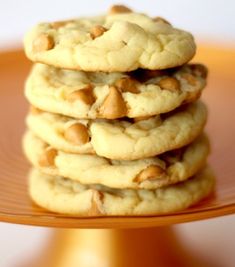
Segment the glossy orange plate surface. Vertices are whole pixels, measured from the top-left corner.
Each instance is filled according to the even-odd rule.
[[[0,94],[0,221],[55,227],[78,228],[131,228],[157,226],[179,223],[230,214],[235,212],[235,108],[235,50],[225,50],[209,47],[201,47],[199,51],[196,61],[204,62],[210,68],[209,84],[203,94],[203,98],[209,107],[210,115],[207,130],[211,139],[212,145],[212,154],[210,158],[211,165],[215,171],[217,179],[217,190],[215,195],[205,200],[196,206],[179,213],[162,216],[140,217],[117,217],[95,218],[79,218],[67,217],[43,210],[32,203],[27,194],[27,173],[29,169],[29,165],[23,156],[21,150],[21,137],[25,128],[24,121],[28,106],[23,96],[23,83],[29,71],[30,64],[25,58],[22,51],[14,51],[0,54],[0,81],[1,85]]]

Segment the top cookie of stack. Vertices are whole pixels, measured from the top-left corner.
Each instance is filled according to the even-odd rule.
[[[35,62],[39,62],[61,68],[89,71],[117,72],[125,72],[135,70],[139,68],[150,69],[164,69],[179,66],[189,61],[195,55],[195,44],[191,34],[181,30],[173,28],[167,21],[158,17],[152,18],[142,14],[132,12],[130,9],[123,6],[113,6],[106,16],[102,16],[96,17],[50,23],[43,23],[38,25],[27,34],[25,40],[25,50],[28,57]]]

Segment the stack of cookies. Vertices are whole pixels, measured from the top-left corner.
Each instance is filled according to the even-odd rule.
[[[208,195],[214,188],[214,179],[210,169],[206,165],[209,148],[209,142],[203,131],[207,117],[207,110],[204,104],[198,100],[206,84],[207,68],[200,64],[188,64],[194,55],[196,50],[194,40],[191,34],[173,27],[165,20],[159,17],[152,18],[140,13],[135,13],[125,6],[113,6],[105,16],[38,24],[25,37],[25,49],[28,57],[35,63],[25,85],[25,94],[32,107],[26,119],[28,129],[24,137],[23,144],[25,154],[34,167],[30,174],[29,188],[32,199],[39,205],[51,211],[79,216],[134,215],[163,214],[178,211],[189,207]]]

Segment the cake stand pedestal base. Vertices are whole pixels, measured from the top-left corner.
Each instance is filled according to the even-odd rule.
[[[40,256],[40,260],[29,266],[34,267],[133,267],[199,267],[203,267],[208,266],[196,260],[180,243],[172,227],[159,227],[155,228],[150,228],[118,230],[99,229],[57,230],[54,236],[44,254]]]

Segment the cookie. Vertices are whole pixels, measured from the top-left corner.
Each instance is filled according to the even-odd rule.
[[[213,191],[215,183],[212,171],[208,167],[192,178],[184,182],[155,190],[147,190],[141,189],[137,190],[129,189],[114,189],[100,185],[83,185],[77,182],[58,176],[52,176],[43,174],[36,170],[32,170],[30,174],[30,179],[29,186],[31,198],[40,206],[50,211],[65,214],[76,216],[95,216],[138,215],[152,215],[165,214],[183,210],[196,203],[207,196]]]
[[[33,165],[44,173],[55,176],[56,175],[67,177],[83,184],[100,184],[114,188],[131,188],[136,189],[140,188],[149,189],[153,189],[185,180],[193,175],[201,169],[205,165],[209,151],[209,144],[207,138],[203,135],[197,139],[191,144],[183,148],[165,153],[157,157],[143,159],[132,161],[125,161],[109,160],[96,155],[74,154],[59,151],[49,146],[30,132],[25,135],[23,144],[25,155]]]
[[[35,62],[39,62],[62,68],[89,71],[120,72],[132,71],[139,68],[150,69],[165,69],[182,65],[189,61],[195,54],[196,48],[193,36],[189,33],[173,27],[163,19],[153,18],[143,14],[133,12],[123,13],[111,13],[102,16],[81,18],[73,20],[50,23],[42,23],[36,26],[25,35],[24,42],[25,52],[29,59]]]
[[[40,111],[32,112],[27,116],[27,125],[35,134],[56,149],[68,152],[77,153],[93,153],[110,159],[123,160],[131,160],[154,156],[174,149],[179,148],[190,143],[201,133],[206,121],[207,115],[207,111],[205,105],[201,102],[194,102],[169,113],[152,117],[146,119],[133,121],[125,120],[109,120],[99,119],[91,121],[89,120],[81,120],[50,113]]]
[[[207,70],[205,66],[198,64],[189,64],[182,67],[168,70],[160,71],[139,70],[129,73],[117,73],[89,72],[65,70],[59,69],[41,64],[36,64],[33,68],[27,80],[25,88],[25,94],[29,102],[34,106],[43,110],[77,118],[92,119],[100,118],[113,119],[124,117],[130,118],[156,115],[168,112],[178,107],[184,103],[188,103],[194,101],[199,98],[202,91],[206,84]]]

